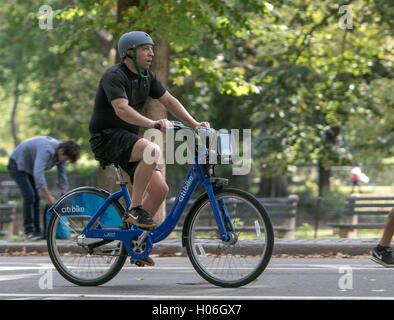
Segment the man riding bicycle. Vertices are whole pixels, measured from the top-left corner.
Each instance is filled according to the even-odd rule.
[[[103,165],[114,163],[118,164],[129,174],[132,185],[132,207],[128,208],[125,217],[125,221],[144,229],[150,230],[158,226],[152,219],[165,199],[168,192],[168,187],[163,176],[157,166],[161,151],[159,146],[139,136],[139,127],[152,128],[159,128],[164,133],[172,124],[166,119],[154,121],[140,114],[148,97],[158,99],[165,108],[181,121],[190,125],[197,131],[200,126],[209,127],[209,122],[197,122],[187,111],[180,102],[167,91],[149,68],[154,55],[153,49],[154,43],[152,39],[147,33],[140,31],[134,31],[123,34],[120,38],[118,44],[118,50],[122,61],[106,70],[100,81],[96,94],[94,108],[90,121],[89,130],[91,135],[90,144],[96,159]],[[151,155],[156,161],[144,162],[143,156],[145,148],[152,150]],[[153,260],[148,257],[141,262],[148,265],[154,265]]]

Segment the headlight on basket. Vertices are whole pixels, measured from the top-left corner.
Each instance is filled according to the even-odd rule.
[[[231,131],[224,132],[219,130],[217,138],[218,159],[218,163],[225,164],[231,164],[232,162],[233,148],[233,137]]]

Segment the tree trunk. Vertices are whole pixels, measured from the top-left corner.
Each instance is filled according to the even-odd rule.
[[[326,169],[322,164],[319,164],[318,168],[319,172],[319,196],[321,196],[323,195],[325,191],[329,191],[330,187],[330,178],[331,172],[330,168]]]
[[[10,118],[11,126],[11,133],[13,140],[15,149],[19,144],[20,140],[18,137],[18,127],[16,118],[17,114],[17,110],[19,101],[19,97],[20,93],[18,89],[18,81],[15,82],[14,95],[14,103],[12,108],[11,119]]]
[[[117,23],[119,23],[123,21],[123,16],[124,12],[128,10],[130,7],[135,6],[139,6],[140,4],[139,0],[118,0],[117,3],[117,15],[116,19]],[[131,20],[130,23],[131,27],[133,24],[133,23]],[[131,30],[130,30],[128,31],[133,31]]]
[[[319,160],[318,168],[319,174],[319,196],[323,195],[325,191],[330,191],[330,181],[331,171],[329,166],[325,165]],[[333,148],[337,142],[337,138],[340,132],[340,127],[333,127],[327,132],[326,132],[324,144],[325,144],[327,152],[332,152]],[[331,159],[333,158],[333,154],[329,153],[327,158]]]
[[[258,195],[262,197],[286,197],[289,195],[288,188],[288,183],[287,176],[283,175],[279,175],[281,176],[270,177],[272,178],[267,178],[261,177]]]

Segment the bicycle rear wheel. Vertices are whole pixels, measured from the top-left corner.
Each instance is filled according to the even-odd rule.
[[[207,196],[202,198],[193,207],[184,226],[185,230],[184,238],[187,252],[193,266],[202,277],[213,284],[224,287],[238,287],[246,284],[257,278],[265,269],[272,255],[274,240],[273,228],[268,215],[264,208],[253,195],[238,189],[226,188],[215,193],[216,200],[222,200],[226,208],[235,231],[231,233],[231,240],[226,242],[221,240],[213,214],[210,202]]]
[[[126,260],[127,254],[122,241],[105,241],[102,239],[85,238],[81,237],[81,233],[94,214],[108,196],[104,191],[94,188],[79,188],[71,192],[59,200],[54,209],[55,211],[52,216],[48,225],[47,242],[49,255],[54,265],[58,271],[64,278],[73,283],[82,286],[95,286],[100,285],[110,280],[120,271]],[[123,209],[119,203],[113,201],[105,211],[98,222],[102,228],[124,228],[126,227],[122,221]],[[70,232],[66,239],[59,238],[58,229],[61,225]]]

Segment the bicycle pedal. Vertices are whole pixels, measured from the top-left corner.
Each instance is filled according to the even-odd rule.
[[[131,257],[130,262],[132,264],[134,264],[138,266],[139,267],[144,267],[145,265],[141,262],[138,260],[132,259]]]

